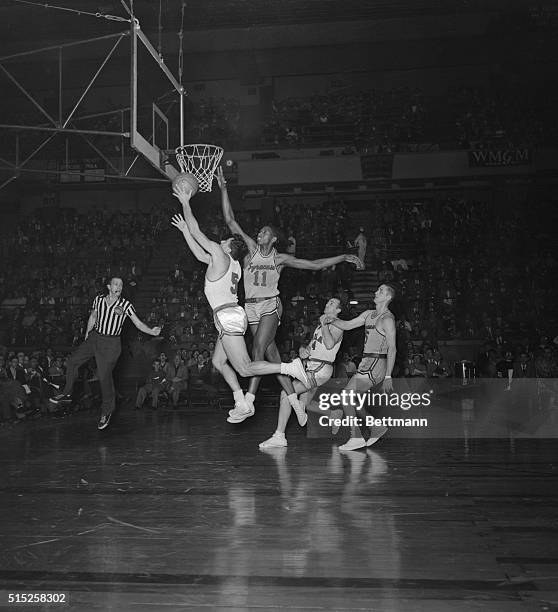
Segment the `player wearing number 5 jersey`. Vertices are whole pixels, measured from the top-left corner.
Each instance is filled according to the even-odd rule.
[[[178,185],[172,191],[182,204],[184,217],[175,214],[171,223],[182,232],[189,247],[196,258],[207,265],[205,280],[205,293],[213,312],[215,325],[219,333],[212,360],[214,366],[221,373],[233,392],[235,403],[234,414],[227,419],[230,422],[239,422],[254,414],[253,406],[246,400],[237,378],[235,370],[242,376],[248,377],[279,373],[297,378],[305,384],[310,384],[303,365],[300,359],[288,364],[250,361],[243,336],[247,326],[246,314],[238,304],[237,289],[241,271],[239,261],[246,252],[246,246],[242,236],[234,236],[218,244],[210,240],[204,235],[192,213],[189,202],[191,195],[187,187]]]
[[[278,253],[275,248],[278,237],[276,231],[270,226],[263,227],[259,232],[256,241],[246,234],[235,219],[227,190],[222,168],[218,168],[217,179],[221,191],[223,212],[225,221],[232,232],[241,235],[244,239],[249,251],[243,261],[245,296],[245,308],[253,337],[253,359],[258,360],[265,358],[274,362],[280,362],[280,354],[274,340],[281,316],[281,303],[279,297],[278,283],[282,270],[286,267],[311,270],[321,270],[343,262],[350,262],[361,268],[363,263],[354,255],[341,255],[312,261],[298,258],[285,253]],[[290,380],[283,376],[278,376],[279,381],[286,393],[290,404],[295,410],[300,420],[304,412]],[[253,404],[260,378],[255,376],[250,382],[247,398]]]

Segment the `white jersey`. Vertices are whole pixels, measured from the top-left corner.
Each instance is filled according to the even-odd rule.
[[[321,325],[318,325],[315,330],[311,341],[309,345],[310,353],[308,359],[331,363],[334,363],[336,356],[341,345],[343,333],[333,348],[329,349],[324,345],[322,334]]]
[[[247,300],[258,298],[270,298],[279,295],[278,285],[280,274],[275,259],[277,252],[273,248],[268,256],[262,256],[259,246],[252,256],[244,269],[244,278],[245,296]]]
[[[219,279],[212,281],[205,277],[205,284],[204,289],[205,295],[213,311],[221,307],[226,304],[238,304],[238,297],[237,295],[238,283],[241,277],[241,267],[238,261],[232,259],[229,254],[229,266],[227,270]]]

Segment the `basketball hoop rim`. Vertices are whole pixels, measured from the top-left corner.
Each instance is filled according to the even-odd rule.
[[[203,143],[189,143],[180,146],[175,149],[176,159],[180,167],[182,172],[189,173],[193,175],[198,181],[200,191],[205,192],[211,191],[213,181],[215,173],[224,153],[224,149],[218,145]]]
[[[181,145],[177,147],[176,146],[175,153],[179,153],[181,152],[188,147],[206,147],[211,148],[215,151],[222,151],[224,154],[224,149],[218,145],[215,145],[207,143],[186,143],[188,144]]]

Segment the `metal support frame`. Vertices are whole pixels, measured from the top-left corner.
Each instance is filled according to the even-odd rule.
[[[20,144],[19,133],[15,137],[15,158],[13,162],[0,157],[0,170],[8,171],[14,175],[0,184],[0,190],[14,180],[22,172],[34,172],[40,174],[61,174],[60,170],[32,169],[25,167],[56,135],[80,135],[97,155],[101,157],[115,174],[105,174],[106,178],[123,179],[127,180],[164,182],[170,177],[161,166],[160,157],[151,153],[151,144],[141,142],[142,137],[137,132],[137,121],[138,103],[137,88],[138,84],[137,63],[138,40],[153,57],[180,97],[180,144],[184,144],[184,88],[176,79],[141,29],[137,19],[132,17],[130,29],[122,32],[39,48],[0,57],[0,70],[37,109],[46,119],[48,123],[39,125],[13,124],[0,124],[0,129],[30,132],[46,132],[47,136],[24,160],[20,159]],[[82,102],[113,55],[123,38],[130,36],[130,107],[116,109],[80,116],[76,114]],[[58,51],[58,106],[55,118],[43,106],[14,76],[4,64],[9,61],[54,50]],[[63,51],[67,48],[115,38],[116,40],[83,90],[67,116],[63,117]],[[116,113],[120,114],[121,131],[80,129],[78,124],[81,120],[111,115]],[[118,169],[108,155],[104,153],[87,137],[93,135],[119,138],[121,149]],[[131,169],[142,155],[157,170],[166,178],[154,179],[150,177],[129,177]],[[124,151],[125,139],[128,139],[131,147],[139,152],[127,169]],[[129,111],[131,117],[129,130],[125,130],[125,120],[124,113]],[[88,173],[78,173],[87,177]]]
[[[184,98],[185,92],[183,86],[179,83],[165,64],[162,58],[141,30],[138,20],[134,18],[131,22],[131,72],[130,103],[132,120],[130,130],[130,145],[137,151],[159,172],[171,179],[175,176],[176,171],[168,170],[162,165],[161,156],[162,150],[148,142],[137,130],[138,98],[138,43],[143,45],[159,66],[180,98],[180,141],[182,146],[184,139]],[[138,158],[137,156],[128,167],[128,174]],[[153,132],[151,140],[155,138]]]

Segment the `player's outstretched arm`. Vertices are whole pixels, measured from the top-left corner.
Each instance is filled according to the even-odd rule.
[[[350,320],[342,320],[335,318],[330,318],[324,319],[325,323],[330,323],[341,330],[346,331],[352,330],[365,325],[366,317],[372,312],[368,310],[362,313],[356,317]]]
[[[174,226],[183,234],[185,240],[196,259],[203,263],[209,264],[210,260],[210,256],[199,244],[193,237],[182,215],[173,215],[171,223]]]
[[[363,265],[359,258],[353,255],[345,254],[332,257],[313,260],[300,259],[284,253],[281,253],[276,256],[276,261],[278,265],[300,269],[317,270],[321,270],[343,262],[351,263],[357,266],[357,268],[362,268]]]
[[[343,332],[340,328],[333,326],[333,329],[327,321],[328,318],[327,315],[322,315],[320,318],[322,336],[323,338],[324,344],[328,350],[333,349],[335,345],[339,342],[342,336]]]
[[[190,192],[185,185],[176,185],[173,189],[173,194],[182,204],[184,219],[189,230],[192,236],[201,247],[210,254],[212,254],[216,247],[221,248],[216,243],[208,239],[199,227],[199,225],[192,212],[190,204]]]
[[[257,250],[257,244],[251,237],[246,234],[236,220],[234,214],[228,193],[222,167],[218,167],[216,177],[221,192],[222,208],[224,219],[231,232],[238,234],[242,236],[250,252]]]

